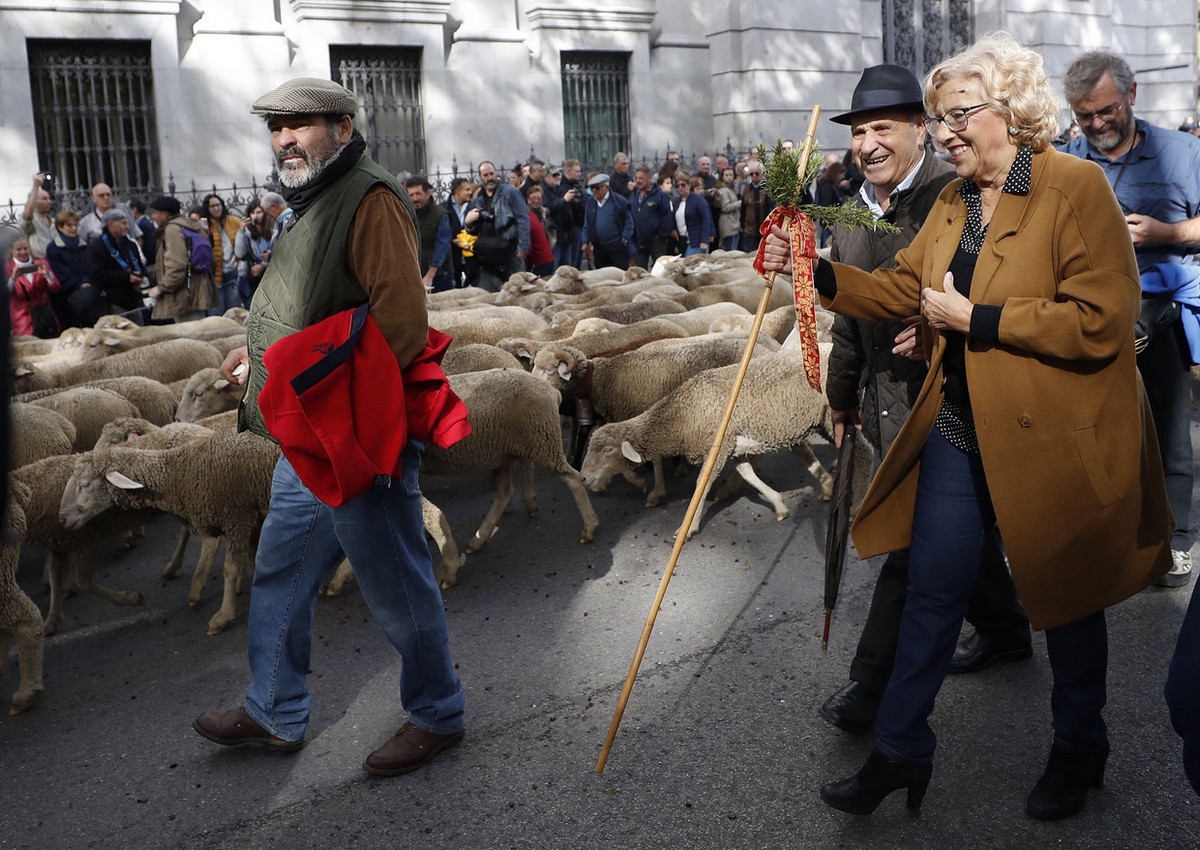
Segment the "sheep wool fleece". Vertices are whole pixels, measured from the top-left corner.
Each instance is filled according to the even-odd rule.
[[[277,242],[272,258],[253,300],[247,323],[247,340],[250,362],[250,375],[238,418],[239,430],[249,430],[270,439],[256,401],[267,375],[262,359],[265,351],[273,342],[342,311],[352,309],[367,300],[367,294],[348,268],[346,248],[347,237],[358,206],[370,188],[382,183],[399,196],[415,223],[415,214],[407,193],[391,175],[364,155],[346,175],[325,190],[302,216],[293,216],[291,228]]]

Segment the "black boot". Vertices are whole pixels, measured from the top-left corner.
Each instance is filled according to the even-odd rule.
[[[1047,821],[1063,819],[1077,814],[1084,808],[1089,788],[1102,788],[1104,771],[1109,752],[1107,743],[1102,751],[1088,754],[1074,753],[1064,750],[1056,743],[1052,746],[1045,771],[1027,798],[1026,811],[1031,818]]]
[[[911,813],[918,813],[932,774],[932,761],[891,761],[874,749],[863,766],[853,777],[821,786],[820,793],[823,801],[832,807],[851,814],[870,815],[884,798],[894,791],[903,788],[907,788],[907,806]]]
[[[849,733],[855,734],[867,732],[873,728],[880,702],[880,695],[863,683],[852,680],[829,697],[819,709],[819,716],[835,727]]]

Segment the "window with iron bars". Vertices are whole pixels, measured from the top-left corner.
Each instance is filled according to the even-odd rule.
[[[944,59],[973,42],[973,29],[969,0],[885,0],[882,4],[884,61],[908,67],[921,77]]]
[[[611,165],[613,156],[619,151],[628,152],[630,148],[630,132],[628,72],[629,54],[604,52],[562,52],[561,59],[564,129],[564,144],[567,158],[577,159],[589,169],[607,170]]]
[[[149,41],[41,40],[30,39],[27,43],[31,92],[40,169],[53,175],[57,191],[85,191],[98,182],[108,183],[121,192],[149,193],[160,189],[161,179]]]
[[[404,171],[422,175],[426,167],[426,158],[421,91],[421,48],[330,46],[331,77],[354,92],[361,104],[354,123],[365,139],[369,156],[394,174]]]

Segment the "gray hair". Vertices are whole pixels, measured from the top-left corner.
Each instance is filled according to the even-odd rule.
[[[1087,96],[1099,83],[1105,73],[1110,75],[1119,93],[1124,97],[1129,97],[1135,82],[1134,74],[1124,59],[1119,56],[1103,51],[1091,51],[1081,55],[1071,62],[1065,71],[1063,81],[1064,95],[1070,104]]]
[[[286,202],[282,195],[276,192],[266,192],[261,196],[260,203],[264,210],[268,210],[277,206],[287,206]]]

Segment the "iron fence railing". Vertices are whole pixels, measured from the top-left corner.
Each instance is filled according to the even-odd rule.
[[[200,202],[210,193],[219,195],[231,210],[241,212],[250,201],[268,191],[278,191],[277,175],[273,172],[260,183],[253,177],[246,182],[230,182],[228,186],[200,186],[190,179],[184,184],[170,174],[165,187],[157,185],[130,186],[112,185],[115,196],[121,203],[137,196],[147,203],[160,194],[168,194],[179,199],[185,211]],[[439,164],[426,176],[439,202],[448,198],[452,182],[459,177],[474,181],[478,170],[474,161],[463,166],[452,156],[450,167],[444,170]],[[89,189],[56,193],[55,209],[72,209],[82,215],[93,209]],[[735,149],[731,141],[727,139],[724,148],[707,153],[681,153],[680,162],[684,170],[694,173],[700,156],[724,154],[731,163],[748,155],[746,150]],[[664,149],[651,152],[643,156],[631,155],[631,172],[639,165],[646,164],[656,173],[666,160],[666,153],[674,149],[669,143]],[[19,222],[25,199],[11,199],[5,204],[0,204],[0,225],[15,226]],[[531,147],[527,157],[514,157],[505,162],[498,159],[492,160],[502,175],[507,175],[513,166],[538,159],[557,165],[561,163],[540,155]],[[584,175],[591,170],[611,172],[611,162],[582,163]]]

